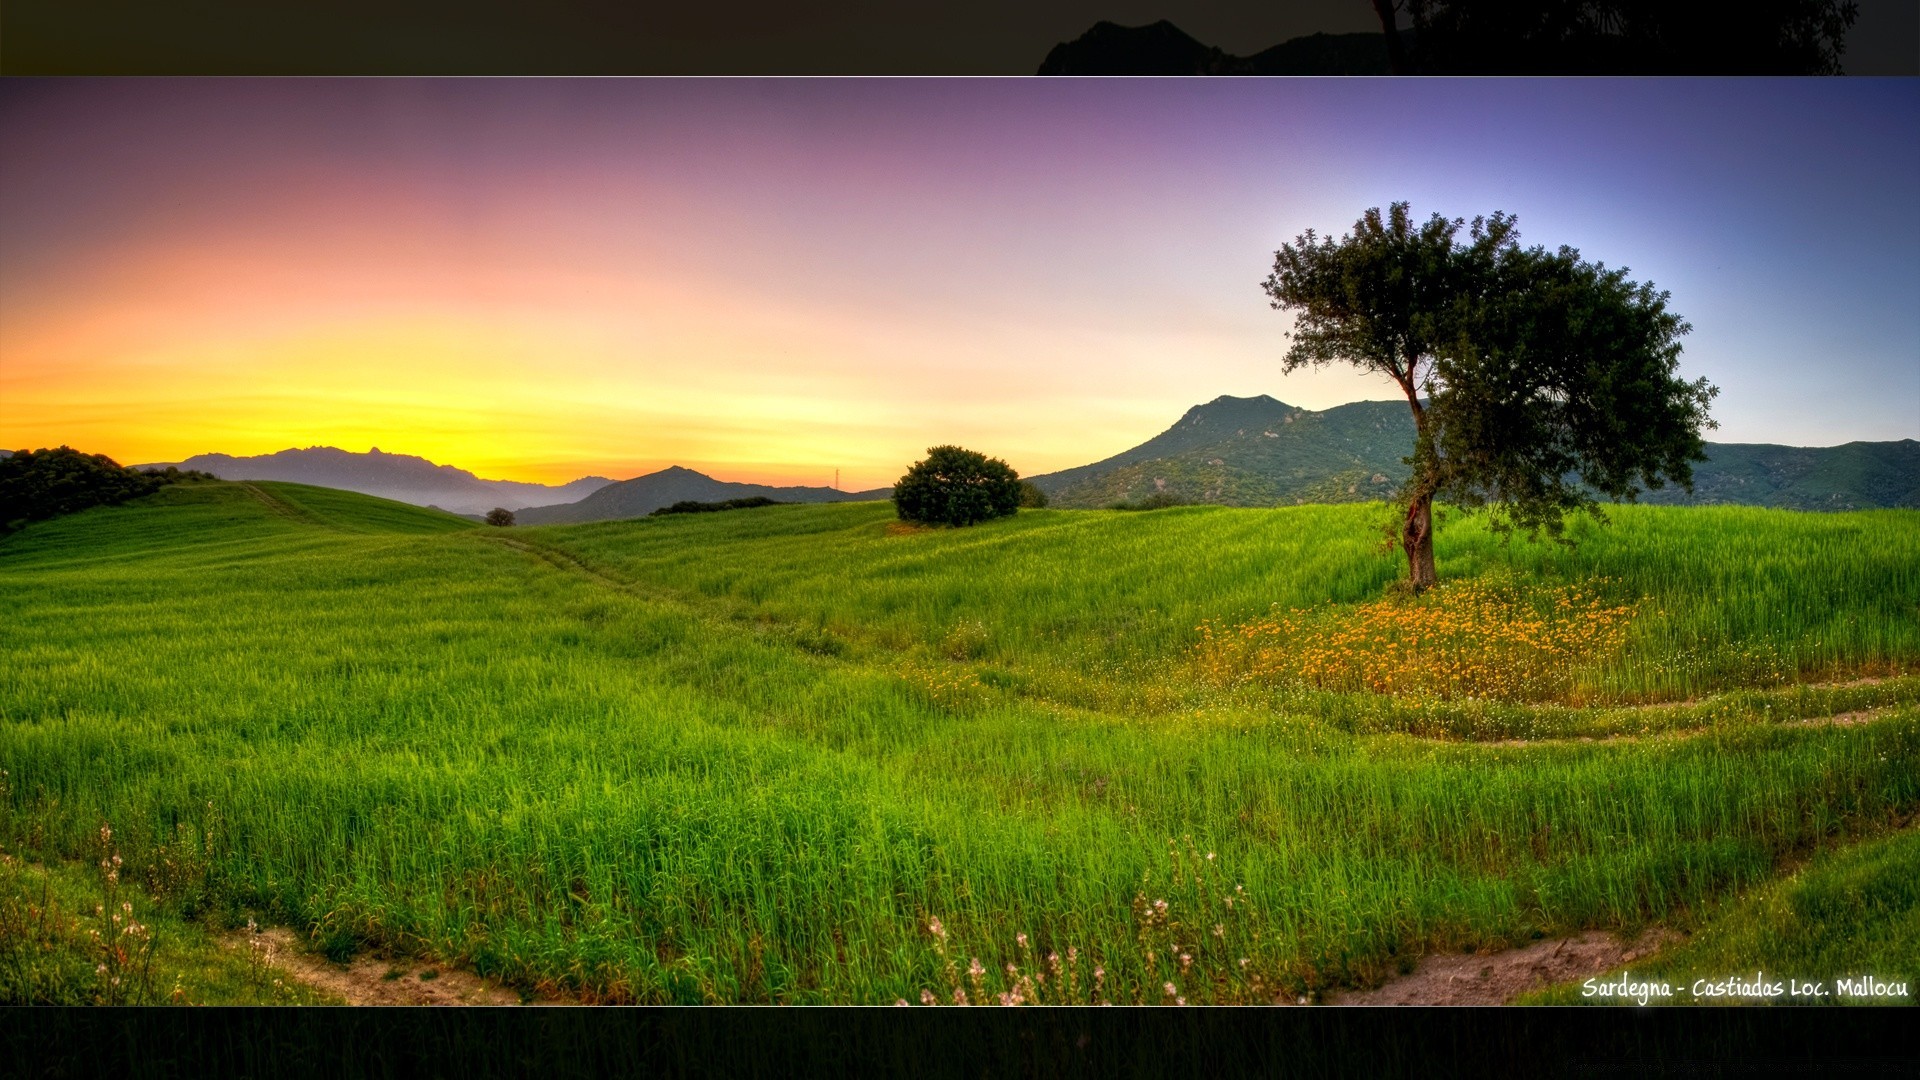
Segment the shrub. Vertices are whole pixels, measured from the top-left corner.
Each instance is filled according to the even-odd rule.
[[[685,500],[666,506],[657,508],[650,512],[649,516],[657,516],[692,513],[717,512],[738,509],[745,509],[776,505],[786,505],[782,502],[763,496],[754,496],[713,502]]]
[[[1046,508],[1048,500],[1046,494],[1036,485],[1030,481],[1022,480],[1020,484],[1020,496],[1018,506],[1023,509],[1031,509]]]
[[[930,447],[927,458],[914,464],[893,488],[893,500],[900,520],[926,524],[964,526],[1016,513],[1021,501],[1021,484],[1017,473],[1003,461],[955,446]]]
[[[485,524],[502,527],[515,525],[515,517],[512,511],[504,508],[494,508],[485,516]]]
[[[1165,491],[1157,491],[1137,501],[1123,501],[1112,504],[1108,509],[1124,511],[1147,511],[1189,505],[1188,501],[1173,493]]]

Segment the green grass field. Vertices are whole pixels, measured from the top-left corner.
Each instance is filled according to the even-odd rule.
[[[885,504],[790,506],[565,527],[489,529],[437,512],[299,485],[205,483],[36,525],[1,540],[0,845],[24,859],[97,861],[103,823],[133,882],[180,919],[290,923],[335,956],[369,946],[459,963],[514,985],[608,1001],[867,1003],[922,1000],[1261,1001],[1383,979],[1430,950],[1494,947],[1591,927],[1691,926],[1807,857],[1900,829],[1920,804],[1920,514],[1620,507],[1610,527],[1574,527],[1578,549],[1501,545],[1475,519],[1447,520],[1438,537],[1442,578],[1591,583],[1638,607],[1623,648],[1582,668],[1567,701],[1406,698],[1211,675],[1194,662],[1203,621],[1236,624],[1282,607],[1349,606],[1383,597],[1403,567],[1376,549],[1379,506],[1031,513],[967,530],[904,530]]]

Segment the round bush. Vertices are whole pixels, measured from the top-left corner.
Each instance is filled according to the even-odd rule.
[[[1021,483],[1017,474],[1006,462],[955,446],[931,447],[925,460],[915,463],[893,488],[893,499],[899,519],[922,524],[962,526],[1016,513],[1021,501]]]

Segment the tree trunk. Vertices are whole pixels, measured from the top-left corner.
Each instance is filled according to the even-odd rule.
[[[1406,374],[1398,379],[1407,396],[1416,427],[1416,451],[1414,461],[1414,475],[1409,478],[1408,499],[1401,540],[1409,565],[1409,585],[1416,596],[1437,584],[1437,573],[1433,550],[1432,499],[1437,486],[1438,455],[1433,430],[1426,410],[1422,407],[1414,377],[1416,358],[1409,357],[1406,362]]]
[[[1408,74],[1408,63],[1402,41],[1398,32],[1395,10],[1395,0],[1371,0],[1385,35],[1391,70],[1396,75]]]
[[[1410,586],[1416,596],[1438,583],[1433,549],[1432,496],[1424,493],[1415,496],[1409,502],[1402,535],[1402,544],[1408,560]]]

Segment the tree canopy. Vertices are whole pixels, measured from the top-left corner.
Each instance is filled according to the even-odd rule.
[[[1017,513],[1023,493],[1018,475],[1007,463],[957,446],[930,447],[924,460],[915,463],[894,487],[893,498],[899,518],[913,523],[964,526]]]
[[[38,520],[43,520],[101,505],[113,505],[154,492],[166,484],[187,480],[214,479],[211,474],[169,467],[163,470],[139,470],[123,467],[105,455],[87,454],[66,446],[19,451],[0,459],[0,531]]]
[[[1470,222],[1436,216],[1415,227],[1406,203],[1395,203],[1386,215],[1372,208],[1338,241],[1309,230],[1275,253],[1274,269],[1264,285],[1274,308],[1296,312],[1293,342],[1282,369],[1345,363],[1392,378],[1407,398],[1417,426],[1411,477],[1403,492],[1402,540],[1415,590],[1433,585],[1431,501],[1491,509],[1496,527],[1560,536],[1567,511],[1597,511],[1597,495],[1618,501],[1673,481],[1691,490],[1691,462],[1705,459],[1701,430],[1714,426],[1706,407],[1717,391],[1703,379],[1687,382],[1676,376],[1681,338],[1691,327],[1666,307],[1669,294],[1628,279],[1628,271],[1584,261],[1573,248],[1519,247],[1515,217],[1497,212]]]

